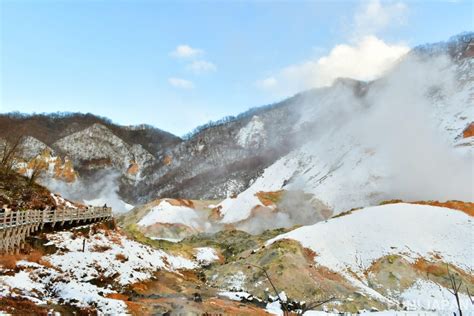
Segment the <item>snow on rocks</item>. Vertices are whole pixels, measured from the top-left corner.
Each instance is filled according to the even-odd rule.
[[[87,281],[98,277],[102,275],[107,278],[115,276],[116,281],[121,285],[125,285],[140,281],[151,277],[154,271],[165,268],[169,270],[188,269],[192,269],[196,267],[195,263],[187,259],[180,257],[171,256],[160,250],[157,250],[139,243],[131,240],[115,232],[110,232],[108,236],[101,233],[95,234],[86,240],[85,252],[81,252],[84,238],[80,238],[73,239],[73,233],[69,232],[60,232],[58,233],[49,235],[50,243],[54,245],[65,252],[59,252],[48,257],[49,261],[54,263],[60,269],[75,278]]]
[[[257,192],[262,191],[267,192],[280,190],[284,185],[293,175],[298,167],[298,159],[290,159],[288,160],[280,159],[272,167],[265,170],[262,176],[257,179],[250,187],[235,198],[229,197],[222,201],[218,206],[222,217],[221,222],[226,224],[241,221],[246,219],[251,215],[252,209],[258,206],[264,206],[260,199],[256,196]]]
[[[197,247],[199,248],[195,248],[195,256],[198,263],[204,266],[210,265],[211,263],[216,261],[219,260],[219,256],[217,254],[215,249],[208,247]]]
[[[114,293],[114,291],[101,288],[89,283],[73,281],[65,282],[56,283],[53,287],[53,291],[66,302],[72,303],[80,307],[87,307],[95,304],[99,310],[104,314],[109,315],[115,315],[126,314],[127,312],[126,304],[122,301],[114,299],[106,298],[98,293],[107,294]]]
[[[470,239],[465,236],[471,236],[474,226],[471,218],[465,213],[447,208],[412,204],[399,203],[365,208],[354,211],[347,215],[335,218],[309,226],[305,226],[267,241],[267,245],[281,239],[293,239],[300,242],[304,247],[309,248],[317,254],[316,262],[335,271],[342,272],[349,268],[355,272],[363,272],[361,267],[369,267],[373,261],[390,254],[400,254],[412,263],[419,257],[430,257],[435,253],[441,256],[443,261],[457,266],[467,271],[472,269],[474,256],[470,250]]]
[[[445,313],[446,315],[450,315],[457,311],[457,306],[452,294],[445,288],[431,281],[421,280],[417,280],[414,284],[400,295],[401,300],[408,310],[434,310]],[[474,306],[468,296],[463,293],[459,293],[461,308],[464,312],[470,312],[474,313]]]
[[[31,279],[29,273],[24,271],[20,271],[13,276],[6,276],[2,278],[2,282],[6,285],[11,288],[20,288],[26,292],[32,292],[34,291],[42,293],[45,289],[43,284],[37,283]]]
[[[185,206],[178,206],[172,204],[166,200],[162,200],[159,204],[151,209],[138,223],[139,226],[149,226],[158,223],[183,224],[190,227],[200,230],[202,229],[204,224],[198,213],[192,208]]]
[[[292,239],[301,243],[303,247],[309,248],[316,253],[315,262],[343,275],[356,286],[377,299],[389,303],[388,299],[366,286],[352,275],[356,272],[362,279],[364,271],[370,267],[373,262],[387,255],[397,254],[413,263],[419,258],[431,258],[435,255],[444,262],[452,264],[466,271],[472,271],[474,259],[470,244],[472,240],[465,236],[472,236],[474,225],[470,216],[460,211],[439,207],[400,203],[372,207],[356,210],[346,215],[308,226],[303,227],[269,240],[266,244],[271,244],[278,240],[285,239]]]
[[[244,289],[244,285],[246,280],[246,276],[242,271],[238,271],[236,274],[232,275],[227,279],[227,283],[226,285],[227,289],[231,290],[232,291],[240,291]]]
[[[57,206],[70,208],[77,209],[78,207],[69,201],[63,198],[60,195],[52,193],[50,194],[54,201]]]
[[[145,167],[154,160],[154,157],[140,145],[135,145],[131,146],[126,143],[105,126],[101,124],[96,123],[85,129],[60,139],[53,144],[53,147],[58,148],[63,152],[65,152],[76,160],[81,160],[85,161],[93,159],[100,159],[109,158],[114,166],[125,172],[129,165],[131,160],[135,160],[141,167]]]
[[[126,304],[122,301],[107,297],[126,286],[152,277],[155,272],[161,269],[177,272],[181,269],[193,269],[199,266],[196,263],[182,257],[170,255],[161,250],[157,250],[126,238],[117,231],[102,229],[90,230],[88,234],[84,232],[86,227],[81,227],[75,230],[54,233],[46,235],[49,242],[45,245],[53,245],[58,249],[54,254],[43,257],[46,265],[24,261],[19,261],[16,266],[20,270],[13,275],[0,276],[0,289],[2,289],[0,296],[19,295],[35,302],[44,304],[46,300],[58,303],[65,302],[78,307],[96,307],[99,313],[110,315],[127,314]],[[106,287],[97,285],[93,280],[106,280]],[[86,241],[84,252],[82,250],[84,240]]]
[[[232,300],[238,301],[242,301],[242,299],[248,299],[252,297],[252,295],[246,292],[241,291],[239,292],[225,291],[223,291],[218,293],[219,297],[220,296],[226,297]]]
[[[242,128],[237,135],[237,143],[241,146],[245,148],[258,148],[264,145],[266,139],[266,135],[263,121],[259,118],[261,117],[255,115],[247,125]]]

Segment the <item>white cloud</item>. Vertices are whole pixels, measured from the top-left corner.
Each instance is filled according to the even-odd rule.
[[[189,66],[188,64],[188,69],[189,69],[195,73],[198,74],[213,72],[217,70],[217,66],[213,63],[205,60],[195,60],[197,61],[193,61]]]
[[[262,89],[270,89],[276,86],[277,85],[277,81],[276,78],[273,77],[269,77],[264,79],[256,81],[256,86]]]
[[[404,23],[409,8],[402,2],[395,2],[383,4],[378,0],[371,0],[358,9],[354,16],[354,36],[359,37],[369,35],[374,35],[390,26],[398,26]]]
[[[288,66],[277,72],[275,76],[264,79],[257,82],[257,86],[263,89],[277,91],[283,95],[289,95],[310,88],[328,86],[337,78],[342,77],[346,77],[365,81],[375,79],[391,68],[399,59],[403,55],[409,51],[409,47],[401,44],[390,45],[374,36],[366,36],[356,43],[352,45],[346,44],[341,44],[336,46],[330,51],[328,55],[314,60],[310,60],[297,64]]]
[[[188,45],[184,44],[183,45],[179,45],[175,48],[176,49],[169,54],[172,56],[178,58],[190,58],[198,56],[204,53],[204,51],[200,49],[194,48]]]
[[[173,87],[185,89],[193,89],[194,87],[194,86],[193,82],[190,81],[185,79],[172,77],[168,79],[169,85],[170,83]]]

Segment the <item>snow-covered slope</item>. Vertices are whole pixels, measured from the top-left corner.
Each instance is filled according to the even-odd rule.
[[[0,278],[0,298],[11,296],[27,299],[39,305],[55,304],[72,305],[81,308],[96,308],[99,313],[105,315],[124,315],[129,313],[126,303],[122,300],[114,298],[114,294],[120,293],[127,286],[143,280],[149,280],[158,270],[174,271],[198,268],[197,263],[182,257],[169,255],[163,251],[152,248],[131,240],[126,237],[119,232],[105,229],[87,229],[88,233],[84,233],[84,228],[76,230],[62,232],[46,235],[49,241],[47,245],[56,247],[57,251],[53,254],[44,257],[37,262],[25,261],[18,262],[15,270],[2,269],[2,274]],[[85,240],[85,250],[81,250]]]
[[[383,78],[370,84],[362,84],[347,79],[339,80],[330,88],[320,90],[301,100],[299,107],[301,114],[299,122],[293,126],[293,142],[303,144],[264,170],[263,174],[236,198],[228,198],[220,204],[224,222],[246,219],[254,207],[261,205],[254,194],[259,191],[292,190],[299,189],[309,193],[338,212],[357,207],[377,204],[384,200],[393,199],[443,200],[454,199],[470,201],[474,199],[474,188],[472,182],[472,171],[474,167],[474,148],[471,141],[463,137],[463,131],[474,119],[474,58],[469,58],[453,61],[445,56],[426,57],[409,56]]]
[[[241,128],[237,136],[237,141],[239,145],[243,147],[247,147],[257,149],[263,146],[267,136],[265,131],[264,124],[260,118],[256,114],[247,125]]]
[[[129,176],[139,177],[139,170],[141,170],[154,160],[154,157],[139,144],[135,144],[131,146],[126,143],[120,138],[112,133],[108,128],[100,124],[93,124],[93,125],[81,131],[74,133],[63,138],[54,143],[53,146],[61,151],[66,153],[77,162],[85,161],[98,162],[102,160],[105,165],[110,165],[121,170],[125,173],[133,164],[138,164],[138,170],[133,172],[129,172]]]
[[[356,210],[349,214],[309,226],[305,226],[271,240],[267,243],[272,243],[277,240],[287,238],[299,241],[303,246],[311,249],[316,252],[316,262],[333,270],[342,272],[350,269],[355,272],[360,272],[362,266],[369,267],[373,261],[389,254],[400,254],[411,262],[420,257],[429,258],[436,255],[441,256],[442,260],[469,271],[474,267],[474,255],[472,251],[471,243],[474,238],[474,222],[470,216],[460,211],[446,208],[431,206],[400,203],[372,207]]]
[[[406,305],[417,304],[413,308],[442,311],[446,308],[455,308],[454,301],[443,286],[431,282],[420,280],[401,292],[390,292],[384,296],[372,285],[361,280],[368,279],[373,264],[384,257],[399,256],[411,264],[415,264],[420,259],[434,262],[439,261],[451,264],[468,273],[474,268],[474,257],[472,246],[474,238],[474,225],[472,217],[461,211],[440,207],[400,203],[366,208],[353,211],[351,213],[309,226],[302,227],[268,241],[267,245],[283,239],[297,240],[303,247],[311,249],[315,253],[314,262],[342,275],[357,287],[378,300],[390,304],[400,302]],[[469,310],[473,309],[466,294],[462,294],[463,305]],[[449,303],[442,306],[432,305],[439,297]]]
[[[137,224],[140,226],[149,226],[158,223],[181,224],[197,229],[202,229],[202,220],[199,214],[192,208],[185,206],[178,205],[174,205],[170,204],[167,200],[162,200],[159,204],[151,209]]]

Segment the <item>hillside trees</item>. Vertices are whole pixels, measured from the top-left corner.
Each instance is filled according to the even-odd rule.
[[[0,140],[0,172],[6,174],[11,173],[18,159],[21,154],[21,145],[23,138],[23,134],[15,134],[11,133],[13,134],[8,134],[5,138]]]

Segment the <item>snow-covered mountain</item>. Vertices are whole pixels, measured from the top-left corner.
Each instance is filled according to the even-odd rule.
[[[474,164],[473,137],[467,132],[474,121],[474,59],[468,56],[474,48],[465,44],[454,58],[441,54],[414,53],[407,56],[393,69],[379,80],[366,84],[348,80],[338,80],[332,87],[308,93],[300,105],[300,118],[293,127],[296,144],[302,139],[308,140],[271,165],[243,192],[236,197],[229,197],[219,204],[223,222],[246,219],[255,207],[263,205],[255,195],[259,191],[303,190],[332,208],[336,213],[353,208],[377,204],[384,200],[394,199],[417,200],[441,200],[456,199],[470,201],[474,200],[474,190],[472,182]]]
[[[35,236],[34,243],[42,245],[25,253],[0,258],[1,311],[22,313],[36,307],[43,315],[49,310],[69,313],[142,314],[191,313],[245,314],[272,313],[282,316],[285,305],[298,313],[316,301],[325,302],[307,315],[345,312],[360,313],[383,310],[382,315],[451,314],[457,307],[447,277],[453,277],[463,284],[459,297],[461,309],[472,313],[473,271],[472,242],[473,238],[474,102],[474,34],[456,36],[447,42],[417,47],[379,79],[371,82],[362,82],[346,78],[337,79],[331,86],[302,92],[284,101],[200,127],[182,139],[148,126],[123,127],[92,115],[1,115],[0,138],[16,139],[8,132],[26,130],[21,145],[23,152],[15,166],[20,173],[28,176],[40,164],[45,170],[44,182],[58,190],[82,198],[88,204],[111,205],[116,209],[129,210],[133,206],[124,202],[145,202],[117,218],[120,228],[113,222]],[[6,182],[12,175],[4,175],[0,201],[10,209],[56,207],[81,207],[14,173],[15,181]]]
[[[241,201],[259,191],[268,191],[304,189],[337,211],[370,204],[389,198],[405,198],[404,192],[397,192],[390,187],[394,182],[386,181],[397,168],[409,170],[415,158],[425,155],[442,159],[436,151],[451,152],[445,148],[424,148],[418,145],[438,139],[447,142],[460,153],[468,154],[473,143],[469,133],[463,133],[474,120],[472,111],[473,57],[472,32],[454,37],[447,42],[418,46],[380,79],[373,82],[360,82],[349,79],[338,79],[332,86],[303,92],[279,103],[251,110],[236,117],[231,117],[200,127],[182,139],[147,126],[129,127],[117,126],[106,120],[89,115],[25,116],[1,115],[0,122],[13,130],[27,130],[29,135],[26,156],[31,156],[41,148],[50,147],[56,155],[74,162],[74,169],[81,179],[90,178],[95,184],[106,170],[117,174],[120,198],[132,204],[143,203],[159,198],[220,199],[242,194],[238,202],[229,199],[222,204],[222,214],[232,213],[232,208],[248,214],[248,209],[241,210]],[[407,166],[387,166],[387,157],[395,157],[388,145],[400,151],[412,151],[403,161]],[[404,148],[399,143],[403,141],[413,148]],[[420,170],[420,179],[430,170]],[[446,198],[434,195],[427,198]],[[432,161],[433,168],[438,161]]]
[[[381,78],[373,82],[361,82],[348,79],[338,79],[332,86],[303,92],[276,104],[253,109],[236,117],[231,117],[200,127],[183,139],[148,126],[125,127],[116,125],[105,119],[89,115],[0,115],[0,123],[7,128],[0,131],[0,138],[5,138],[7,131],[18,130],[29,136],[25,146],[25,157],[30,159],[46,147],[52,149],[53,156],[74,162],[72,167],[81,183],[86,185],[99,183],[101,179],[111,179],[103,172],[115,174],[119,198],[131,204],[145,203],[158,198],[223,199],[220,210],[224,223],[232,219],[241,220],[256,206],[260,205],[254,194],[261,191],[302,190],[338,212],[354,207],[369,205],[391,198],[420,199],[466,198],[467,192],[450,193],[435,186],[453,179],[455,174],[465,179],[461,155],[472,155],[473,138],[469,128],[474,120],[472,111],[473,57],[472,32],[454,37],[446,42],[417,47]],[[433,174],[435,169],[440,176],[427,182],[432,187],[419,190],[428,174]],[[454,174],[440,164],[457,166]],[[400,170],[404,177],[391,177]],[[412,183],[412,187],[403,188],[406,182]],[[443,194],[423,194],[429,192],[443,192]],[[408,191],[421,193],[411,195]],[[86,197],[90,200],[100,197]]]

